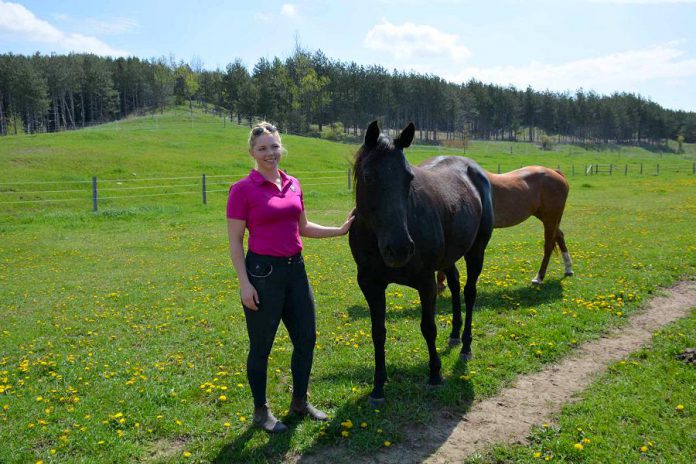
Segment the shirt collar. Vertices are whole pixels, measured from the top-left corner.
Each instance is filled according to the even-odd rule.
[[[250,179],[258,186],[262,185],[266,182],[270,183],[272,182],[267,181],[263,175],[255,169],[252,169],[249,175]],[[281,178],[281,184],[284,189],[291,181],[290,177],[286,173],[279,169],[279,173]]]

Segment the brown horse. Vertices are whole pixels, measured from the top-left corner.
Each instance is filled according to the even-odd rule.
[[[503,174],[486,173],[492,185],[494,212],[494,228],[502,228],[514,226],[523,222],[533,215],[543,222],[544,229],[544,254],[539,271],[532,283],[538,286],[543,281],[551,254],[556,244],[561,251],[565,267],[565,276],[573,275],[571,258],[564,240],[564,234],[559,227],[569,190],[568,182],[560,171],[540,166],[528,166]],[[438,272],[438,291],[444,290],[446,278],[444,272]]]

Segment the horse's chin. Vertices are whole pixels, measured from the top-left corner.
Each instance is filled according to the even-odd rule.
[[[408,256],[402,259],[402,258],[397,259],[391,258],[385,258],[384,255],[382,256],[384,263],[388,266],[386,267],[395,268],[401,268],[406,266],[410,260],[411,260],[412,256]]]

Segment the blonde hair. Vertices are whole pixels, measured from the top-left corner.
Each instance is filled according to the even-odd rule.
[[[256,139],[260,136],[264,134],[275,134],[279,141],[281,141],[280,133],[276,127],[272,124],[265,121],[263,121],[256,124],[250,131],[248,141],[249,149],[253,149],[254,143]]]

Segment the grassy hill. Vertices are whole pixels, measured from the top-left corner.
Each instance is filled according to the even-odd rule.
[[[228,184],[251,168],[246,146],[247,129],[201,114],[168,113],[162,116],[137,118],[75,132],[0,139],[0,298],[2,316],[0,337],[0,462],[249,462],[264,462],[338,443],[359,455],[399,441],[407,424],[424,423],[444,410],[465,411],[473,400],[491,396],[519,374],[538,370],[611,327],[621,326],[659,286],[696,275],[696,249],[690,232],[696,228],[696,181],[689,156],[657,154],[633,147],[614,152],[591,152],[568,146],[547,153],[525,144],[494,143],[474,143],[466,152],[490,170],[507,170],[526,164],[559,165],[569,176],[571,191],[563,225],[577,275],[563,280],[561,258],[553,256],[544,287],[529,287],[542,256],[542,227],[533,219],[515,228],[496,231],[488,249],[474,321],[474,361],[465,366],[447,346],[450,295],[440,298],[437,322],[446,386],[435,391],[426,387],[427,351],[419,329],[420,313],[416,292],[404,287],[389,286],[387,326],[388,404],[379,412],[366,407],[373,371],[369,313],[355,280],[355,267],[345,238],[305,241],[305,256],[317,303],[319,336],[311,389],[312,400],[332,414],[329,425],[291,421],[291,434],[274,438],[248,428],[252,406],[245,376],[246,334],[235,275],[228,257],[224,209]],[[303,183],[309,219],[322,224],[339,224],[354,204],[346,173],[356,146],[285,135],[283,139],[289,153],[282,164]],[[269,400],[282,417],[290,401],[289,361],[291,345],[284,329],[279,330],[269,370]],[[673,422],[668,417],[655,419],[673,432],[661,449],[682,453],[687,443],[680,441],[694,420]],[[584,166],[599,163],[629,164],[629,173],[585,175]],[[454,151],[417,145],[406,153],[412,162]],[[92,213],[91,177],[97,175],[101,198],[98,213]],[[208,205],[201,203],[201,174],[210,176]],[[675,397],[692,386],[670,383]],[[643,162],[644,174],[633,171]],[[693,398],[682,401],[693,409]]]

